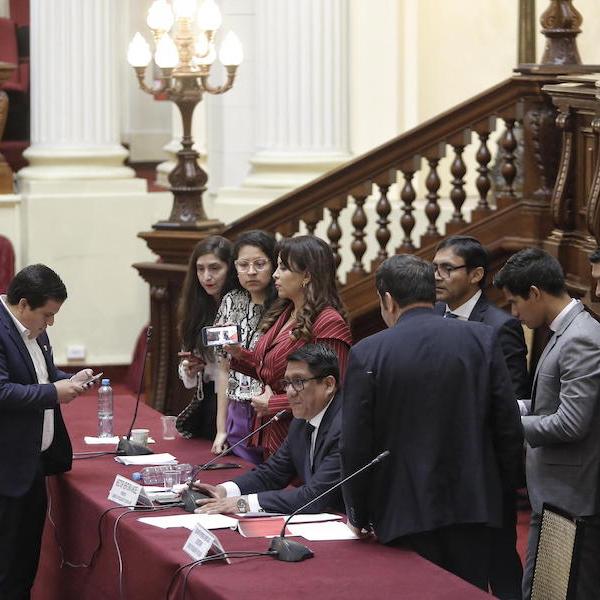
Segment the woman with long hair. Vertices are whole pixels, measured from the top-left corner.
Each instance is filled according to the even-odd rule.
[[[258,327],[262,317],[277,295],[272,276],[276,267],[276,241],[273,236],[262,231],[254,230],[242,234],[236,242],[233,249],[231,270],[233,282],[233,290],[224,295],[214,325],[235,323],[240,325],[240,342],[243,348],[250,349],[254,348],[261,334]],[[224,355],[218,358],[217,397],[217,430],[212,449],[213,453],[218,454],[239,441],[251,431],[255,418],[255,412],[251,404],[252,397],[262,392],[262,383],[240,372],[230,369],[229,361]],[[262,449],[241,444],[234,449],[233,453],[255,464],[262,462]]]
[[[190,258],[178,310],[178,330],[181,341],[180,363],[178,371],[185,388],[196,388],[193,399],[177,418],[177,428],[184,437],[202,437],[210,440],[214,439],[216,428],[216,405],[215,380],[216,366],[214,353],[203,344],[201,333],[203,327],[213,325],[222,296],[232,288],[229,270],[232,246],[230,241],[221,236],[211,236],[199,242],[194,249]]]
[[[351,340],[351,335],[347,316],[337,289],[334,258],[330,247],[321,239],[310,234],[282,240],[279,244],[277,268],[273,276],[278,294],[278,298],[266,313],[261,324],[262,336],[253,350],[235,346],[227,346],[226,350],[232,355],[231,367],[248,375],[259,378],[264,383],[264,393],[252,397],[251,403],[257,415],[255,427],[261,424],[281,410],[290,406],[281,380],[284,376],[288,354],[307,343],[324,343],[332,348],[338,356],[341,380],[345,372]],[[291,417],[273,423],[252,440],[255,446],[263,446],[265,459],[275,452],[285,438]],[[313,382],[308,381],[303,384],[307,387]]]

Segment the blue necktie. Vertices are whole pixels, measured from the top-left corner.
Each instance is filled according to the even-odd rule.
[[[445,313],[444,318],[457,319],[459,318],[459,315],[456,314],[451,312],[452,311],[447,310]]]

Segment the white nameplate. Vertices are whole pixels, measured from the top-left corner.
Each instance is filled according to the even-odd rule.
[[[199,523],[197,523],[184,545],[183,550],[194,560],[200,560],[205,558],[211,548],[216,541],[216,537],[212,534]]]
[[[142,485],[136,483],[120,475],[116,475],[115,479],[108,496],[108,499],[122,506],[133,507],[139,504],[146,506],[152,506],[152,503]]]

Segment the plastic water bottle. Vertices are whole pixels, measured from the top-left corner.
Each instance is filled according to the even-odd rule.
[[[113,437],[113,393],[110,384],[110,380],[106,378],[101,380],[101,386],[98,391],[98,438]]]
[[[180,472],[180,481],[185,482],[190,477],[192,470],[192,465],[185,463],[181,464],[173,465],[152,466],[146,467],[139,472],[134,472],[132,475],[132,479],[137,482],[146,485],[157,485],[162,486],[164,482],[164,478],[163,474],[165,470],[172,470],[176,467]]]

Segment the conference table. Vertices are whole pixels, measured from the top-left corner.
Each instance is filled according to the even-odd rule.
[[[38,574],[32,596],[33,600],[164,600],[172,578],[173,584],[169,598],[263,600],[267,598],[365,599],[392,598],[412,600],[476,600],[490,596],[409,551],[383,546],[372,540],[305,542],[314,553],[314,558],[297,563],[280,562],[269,556],[233,558],[231,564],[217,561],[195,566],[184,583],[185,570],[176,575],[176,570],[193,560],[181,549],[191,532],[183,528],[160,529],[137,521],[151,513],[130,512],[124,507],[116,508],[101,516],[107,509],[118,506],[106,498],[117,473],[129,478],[139,468],[118,464],[112,455],[74,460],[72,472],[48,478],[51,522],[47,519]],[[159,413],[141,403],[135,427],[147,427],[155,441],[153,452],[170,452],[181,462],[202,463],[211,458],[209,442],[201,440],[163,440]],[[96,435],[96,396],[91,390],[62,409],[72,440],[74,453],[106,449],[84,444],[83,435]],[[270,540],[263,538],[244,538],[236,530],[213,530],[226,551],[266,551]],[[114,432],[126,432],[134,409],[132,397],[116,395],[115,402]],[[243,472],[239,470],[203,471],[202,480],[214,484]],[[181,508],[171,508],[156,515],[178,514]],[[101,545],[92,564],[88,564],[100,538]],[[251,467],[235,457],[245,470]]]

